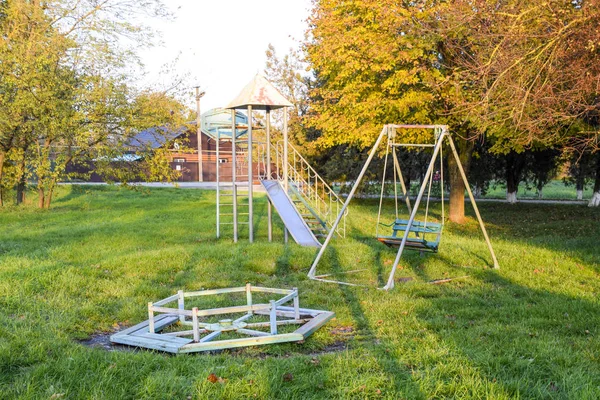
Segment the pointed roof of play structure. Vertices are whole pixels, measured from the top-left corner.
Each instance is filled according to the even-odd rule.
[[[285,98],[264,76],[257,74],[253,79],[240,93],[236,98],[227,105],[226,109],[244,109],[250,106],[257,110],[276,109],[286,107],[293,107],[292,103]]]

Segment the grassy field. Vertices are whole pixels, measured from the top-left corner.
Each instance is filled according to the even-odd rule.
[[[543,191],[543,199],[548,200],[577,200],[577,195],[576,188],[573,186],[567,186],[560,180],[553,180],[544,186]],[[503,184],[496,184],[492,183],[484,198],[491,198],[506,199],[506,186]],[[519,199],[538,199],[537,188],[530,187],[525,183],[520,183],[517,195]],[[585,200],[589,200],[593,194],[593,188],[591,185],[587,185],[583,194]]]
[[[359,398],[533,398],[600,399],[600,210],[574,205],[484,204],[480,206],[502,268],[489,269],[489,255],[473,218],[461,226],[446,224],[439,254],[422,256],[415,252],[403,259],[396,288],[389,293],[370,288],[341,286],[310,281],[305,277],[316,250],[281,244],[281,225],[276,230],[277,243],[266,242],[266,199],[257,199],[258,239],[252,246],[243,240],[235,246],[229,238],[218,241],[214,236],[214,191],[156,189],[139,192],[110,187],[61,187],[52,210],[44,212],[31,208],[0,210],[0,399],[72,399]],[[275,287],[299,287],[303,306],[336,311],[337,317],[302,344],[285,344],[208,354],[174,356],[145,350],[117,349],[89,346],[87,341],[146,319],[145,304],[183,290],[237,286],[246,282]],[[377,201],[363,201],[353,206],[347,240],[337,240],[318,269],[322,274],[366,267],[367,272],[347,278],[373,287],[386,278],[395,253],[374,240]],[[434,286],[430,280],[467,275],[463,278]],[[440,204],[434,204],[433,215],[439,215]],[[211,373],[220,378],[213,384],[208,378]]]

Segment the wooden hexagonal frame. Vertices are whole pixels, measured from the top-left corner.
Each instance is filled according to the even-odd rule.
[[[175,295],[153,303],[148,303],[149,320],[114,334],[110,338],[110,342],[176,353],[189,353],[268,344],[300,341],[305,339],[335,316],[334,312],[300,308],[299,303],[298,290],[267,288],[248,285],[241,287],[186,292],[180,291]],[[185,308],[185,298],[225,294],[246,293],[246,305],[209,309]],[[252,294],[256,292],[282,295],[278,300],[271,300],[267,303],[253,304]],[[244,314],[236,319],[225,319],[210,323],[199,321],[204,317],[238,314]],[[289,333],[278,333],[278,327],[283,325],[299,325],[298,329]],[[192,330],[161,332],[167,328],[175,325],[180,326],[191,326]],[[216,340],[223,332],[234,333],[245,337]],[[256,316],[268,316],[269,320],[264,322],[246,322]],[[164,307],[177,301],[177,308]],[[269,328],[267,333],[259,328]],[[285,305],[292,302],[292,306]]]

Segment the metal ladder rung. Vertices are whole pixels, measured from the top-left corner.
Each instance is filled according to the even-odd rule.
[[[235,214],[231,213],[221,213],[218,215],[223,216],[232,216]],[[239,216],[249,215],[249,213],[237,213],[238,217]]]

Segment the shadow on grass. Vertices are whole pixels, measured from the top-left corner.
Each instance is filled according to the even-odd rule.
[[[518,284],[500,275],[496,270],[486,270],[471,278],[482,281],[478,286],[460,285],[450,285],[437,288],[437,296],[426,296],[426,301],[417,312],[417,318],[429,332],[437,336],[437,342],[451,345],[449,359],[464,360],[466,368],[475,371],[481,379],[499,384],[501,390],[510,397],[538,398],[562,398],[568,395],[572,398],[597,398],[600,393],[599,342],[600,303],[560,293],[529,288]],[[452,377],[440,375],[436,379],[443,381]],[[441,392],[440,396],[455,396],[452,392],[445,393]]]
[[[370,319],[361,305],[361,299],[357,296],[356,291],[364,289],[352,287],[345,285],[337,285],[340,291],[345,305],[349,308],[350,314],[355,322],[358,333],[370,340],[364,345],[366,350],[373,355],[380,367],[385,373],[387,377],[393,384],[394,389],[399,393],[410,393],[410,398],[425,398],[425,396],[419,389],[417,385],[413,383],[409,365],[399,363],[397,358],[393,356],[394,349],[392,345],[386,343],[384,339],[378,338],[370,324]],[[334,272],[340,272],[342,268],[340,264],[339,257],[336,250],[332,248],[329,253],[329,258],[332,264]],[[360,397],[360,393],[356,393],[356,396]]]

